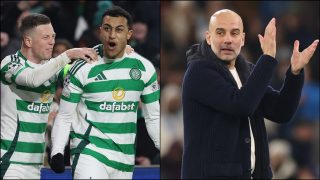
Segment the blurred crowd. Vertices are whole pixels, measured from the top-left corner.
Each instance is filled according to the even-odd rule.
[[[46,15],[50,18],[56,34],[56,42],[53,51],[53,57],[57,56],[66,50],[75,47],[92,47],[100,43],[98,31],[101,21],[101,17],[106,9],[114,5],[118,5],[128,11],[133,16],[133,24],[132,28],[134,32],[129,42],[134,51],[148,59],[153,63],[160,78],[160,7],[160,1],[151,2],[145,1],[96,1],[92,0],[88,1],[80,0],[78,1],[1,1],[1,60],[7,55],[16,53],[20,49],[21,43],[21,35],[18,30],[20,25],[21,19],[31,13],[41,13]],[[154,164],[160,164],[160,153],[154,146],[153,142],[147,132],[143,117],[140,108],[138,112],[136,147],[136,165],[147,166]],[[48,119],[48,123],[46,135],[47,146],[44,166],[48,166],[48,161],[50,157],[50,148],[51,144],[50,135],[53,122],[58,111],[63,82],[57,83],[57,89]],[[70,165],[68,158],[70,149],[66,146],[66,158],[65,164]]]
[[[280,89],[284,79],[286,71],[290,63],[294,40],[300,40],[300,50],[304,49],[316,39],[319,39],[319,1],[205,1],[161,1],[161,178],[180,178],[180,173],[183,144],[183,121],[181,101],[181,85],[186,66],[186,51],[193,44],[198,43],[204,40],[204,33],[208,28],[209,19],[215,11],[226,8],[233,10],[241,16],[244,23],[245,39],[245,45],[240,52],[254,64],[262,53],[257,35],[263,33],[268,21],[274,16],[277,20],[277,48],[276,59],[280,62],[270,84],[276,89]],[[319,55],[319,47],[305,71],[305,82],[299,107],[294,117],[290,123],[283,125],[279,125],[265,119],[268,133],[271,165],[275,179],[319,179]]]

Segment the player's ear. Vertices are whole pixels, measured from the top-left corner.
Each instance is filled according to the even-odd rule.
[[[127,39],[128,41],[131,37],[133,33],[133,32],[132,28],[131,30],[129,30],[127,35]]]
[[[32,40],[31,36],[29,36],[25,35],[27,36],[23,36],[23,41],[26,46],[30,48],[32,47]]]
[[[208,45],[211,45],[211,40],[210,42],[211,36],[209,32],[210,31],[206,31],[205,34],[205,38]]]

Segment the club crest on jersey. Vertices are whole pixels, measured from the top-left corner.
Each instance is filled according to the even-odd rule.
[[[122,100],[125,96],[125,92],[124,88],[120,87],[115,88],[112,92],[112,95],[113,99],[117,100],[118,101]]]
[[[130,77],[134,80],[139,80],[141,77],[141,71],[140,70],[136,68],[132,68],[129,73]]]
[[[43,92],[40,97],[40,102],[45,103],[49,102],[50,99],[52,95],[50,91],[48,90],[47,90]]]

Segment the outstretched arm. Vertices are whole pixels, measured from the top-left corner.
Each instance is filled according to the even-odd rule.
[[[20,64],[16,64],[9,67],[8,71],[6,72],[5,77],[8,82],[13,82],[16,84],[33,88],[41,85],[52,77],[56,73],[60,70],[67,64],[77,59],[83,59],[90,63],[92,61],[97,60],[97,53],[93,49],[89,48],[74,48],[68,50],[57,57],[52,59],[47,63],[41,66],[34,68],[25,67]]]
[[[298,106],[300,99],[304,78],[304,73],[301,71],[310,60],[318,44],[319,40],[315,40],[309,47],[305,49],[301,52],[299,52],[299,41],[295,41],[292,55],[291,60],[291,65],[288,70],[286,74],[286,78],[282,88],[281,88],[280,92],[273,90],[270,87],[264,98],[262,105],[264,112],[265,117],[275,122],[282,123],[288,122],[294,114]]]
[[[74,115],[76,112],[77,105],[80,101],[83,91],[81,87],[77,86],[74,82],[79,82],[80,84],[79,78],[80,74],[73,74],[69,71],[68,75],[65,79],[64,86],[62,93],[60,104],[59,111],[54,123],[51,136],[52,138],[52,150],[51,154],[52,158],[50,162],[50,166],[55,172],[60,173],[64,171],[64,160],[63,156],[64,152],[64,148],[67,143],[69,139],[70,131],[71,124],[74,119]],[[76,62],[73,66],[77,66]]]

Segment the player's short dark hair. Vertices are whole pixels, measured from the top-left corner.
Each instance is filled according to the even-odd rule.
[[[36,27],[40,25],[50,24],[51,22],[50,18],[47,16],[43,14],[33,13],[23,18],[21,22],[20,31],[23,36],[27,31]]]
[[[102,16],[101,23],[102,25],[103,19],[105,16],[118,17],[123,17],[127,19],[127,24],[130,30],[132,26],[133,21],[132,18],[132,17],[126,10],[118,6],[112,6],[112,7],[106,10]]]

